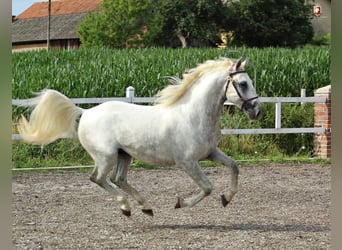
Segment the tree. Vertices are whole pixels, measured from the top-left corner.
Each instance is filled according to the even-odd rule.
[[[132,45],[142,43],[141,38],[144,32],[143,26],[146,21],[146,17],[151,8],[151,0],[104,0],[101,4],[101,11],[89,13],[80,24],[78,30],[82,46],[87,47],[99,46],[116,47],[126,47],[128,42]]]
[[[228,9],[231,14],[229,22],[231,25],[234,36],[233,43],[237,45],[243,45],[260,47],[273,46],[288,46],[292,47],[310,42],[313,36],[313,29],[310,20],[311,6],[305,5],[304,0],[241,0],[239,1],[230,1]]]
[[[178,39],[182,47],[187,47],[190,43],[194,44],[200,40],[205,43],[210,42],[214,44],[219,41],[219,31],[223,28],[226,17],[226,5],[224,5],[222,0],[161,0],[155,2],[157,3],[154,8],[154,17],[149,20],[148,28],[154,30],[153,35],[149,34],[144,34],[149,37],[151,42],[157,45],[168,46],[173,46],[174,41]]]
[[[78,33],[79,33],[82,46],[87,47],[94,46],[123,47],[127,46],[128,41],[131,45],[170,46],[179,46],[186,47],[190,44],[194,46],[201,44],[216,43],[220,41],[218,35],[223,26],[226,17],[225,6],[221,0],[126,0],[104,0],[101,5],[101,9],[99,12],[89,13],[79,26]]]

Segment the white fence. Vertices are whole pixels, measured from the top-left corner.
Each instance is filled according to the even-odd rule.
[[[275,103],[275,128],[245,129],[222,129],[221,132],[223,134],[268,134],[291,133],[322,133],[326,132],[326,128],[321,127],[301,128],[282,128],[281,123],[281,117],[282,103],[305,103],[322,102],[324,103],[328,101],[327,98],[321,97],[259,97],[259,100],[264,103]],[[143,104],[154,103],[155,98],[151,97],[134,97],[134,88],[130,86],[126,90],[126,97],[93,98],[71,98],[71,101],[76,104],[99,104],[108,101],[120,101],[138,104]],[[11,104],[14,106],[26,105],[24,104],[28,101],[26,99],[14,99]],[[12,140],[21,140],[21,136],[18,134],[12,134]],[[224,105],[234,105],[229,102],[225,102]]]

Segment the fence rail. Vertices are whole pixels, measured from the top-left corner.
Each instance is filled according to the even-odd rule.
[[[290,133],[322,133],[326,132],[326,128],[321,127],[303,128],[281,128],[281,111],[282,103],[313,103],[317,102],[324,103],[328,102],[328,99],[324,97],[260,97],[259,100],[264,103],[275,103],[275,128],[246,129],[222,129],[221,132],[223,134],[267,134]],[[155,102],[156,98],[152,97],[134,97],[134,88],[129,86],[126,90],[126,97],[114,97],[92,98],[71,98],[71,101],[75,104],[98,104],[103,103],[109,101],[121,101],[130,103],[141,104],[143,103],[148,104]],[[28,99],[12,99],[12,106],[23,106],[28,103]],[[12,134],[12,140],[21,140],[21,136],[18,134]],[[225,102],[224,105],[234,105],[229,102]]]

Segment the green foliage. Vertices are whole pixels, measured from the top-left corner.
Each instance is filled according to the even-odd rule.
[[[185,47],[203,47],[215,46],[221,42],[219,34],[224,31],[233,31],[233,38],[230,43],[234,45],[243,45],[259,47],[279,46],[294,47],[311,42],[313,35],[313,29],[310,21],[311,15],[311,5],[307,4],[302,0],[242,0],[238,1],[206,0],[104,0],[101,4],[101,11],[89,13],[79,26],[78,32],[83,47],[105,47],[120,48],[140,46]],[[314,38],[314,43],[320,42]]]
[[[133,46],[141,43],[141,39],[138,38],[142,36],[143,32],[142,26],[143,26],[149,13],[151,6],[151,0],[104,0],[101,4],[101,11],[97,12],[89,13],[79,26],[78,33],[79,33],[81,42],[83,47],[99,47],[103,46],[107,47],[122,48],[128,45]]]
[[[224,135],[221,142],[221,147],[225,149],[228,154],[240,157],[239,155],[263,155],[294,155],[298,154],[311,155],[313,150],[313,134],[263,134],[259,135]],[[221,124],[222,128],[275,128],[275,103],[263,103],[263,112],[264,114],[261,120],[253,121],[249,120],[245,114],[233,107],[226,108],[221,119]],[[281,122],[283,128],[308,127],[314,127],[313,103],[308,103],[302,106],[300,104],[284,103],[282,106],[282,118]]]
[[[312,154],[314,149],[313,140],[314,139],[312,134],[276,134],[272,137],[274,144],[278,145],[282,152],[287,155],[292,155],[296,154],[305,153],[308,155]],[[305,104],[304,106],[300,106],[300,104],[291,104],[283,105],[282,112],[282,127],[314,127],[313,121],[314,119],[314,110],[312,102],[311,104]]]
[[[219,41],[218,33],[222,30],[227,11],[226,12],[226,7],[221,0],[213,0],[209,1],[203,0],[189,0],[185,1],[181,0],[164,0],[155,2],[154,11],[155,17],[150,24],[148,22],[148,28],[154,30],[153,35],[149,34],[145,34],[150,37],[149,44],[160,46],[177,47],[181,44],[182,47],[196,47],[205,45],[208,46],[210,41],[212,45],[213,45]],[[180,43],[174,43],[177,39]]]
[[[184,47],[192,46],[195,47],[209,45],[208,40],[213,45],[220,41],[218,33],[222,30],[227,14],[226,7],[221,0],[189,0],[185,1],[181,0],[104,0],[101,5],[101,11],[97,12],[89,13],[81,23],[78,30],[83,47],[99,47],[103,46],[107,47],[120,48],[137,46],[164,46],[179,47],[180,43]]]
[[[65,166],[72,165],[80,166],[85,165],[89,165],[93,164],[92,160],[90,157],[82,147],[78,141],[67,139],[61,139],[43,147],[36,145],[28,144],[22,141],[13,141],[12,146],[12,160],[14,168],[44,167]]]
[[[321,36],[314,35],[313,39],[312,40],[311,44],[320,46],[323,45],[330,45],[331,43],[331,33],[328,33],[328,34]]]
[[[232,15],[228,29],[234,31],[234,37],[233,44],[261,47],[274,46],[285,46],[296,47],[294,46],[305,44],[312,40],[313,30],[310,20],[311,6],[306,4],[304,0],[242,0],[238,1],[230,1],[229,8]]]
[[[104,20],[104,18],[97,12],[89,12],[79,25],[77,31],[80,37],[80,40],[82,44],[82,47],[100,47],[105,46],[111,42],[108,40],[108,35],[106,31],[106,26]]]

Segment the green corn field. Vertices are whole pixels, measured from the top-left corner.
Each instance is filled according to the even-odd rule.
[[[330,84],[330,47],[306,47],[297,49],[275,48],[258,49],[250,48],[218,49],[162,49],[158,48],[138,49],[85,49],[68,51],[64,50],[13,53],[12,63],[13,67],[12,97],[20,99],[32,97],[32,93],[45,88],[51,88],[60,91],[69,97],[75,98],[90,97],[103,97],[124,96],[126,87],[133,86],[136,90],[136,96],[153,96],[168,83],[166,76],[181,76],[185,70],[195,67],[206,60],[224,57],[237,58],[241,56],[249,58],[251,65],[255,67],[256,72],[257,90],[260,96],[300,96],[300,88],[306,88],[309,96],[313,94],[314,89]],[[249,67],[250,78],[254,79],[253,67]]]

